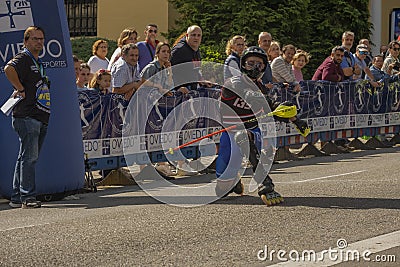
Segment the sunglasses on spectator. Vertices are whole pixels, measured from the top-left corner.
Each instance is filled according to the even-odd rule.
[[[157,30],[153,30],[151,29],[147,31],[150,33],[157,33]]]
[[[396,47],[398,48],[391,48],[395,51],[399,51],[400,49],[400,48]]]
[[[359,54],[362,55],[366,55],[369,53],[366,51],[359,51]]]

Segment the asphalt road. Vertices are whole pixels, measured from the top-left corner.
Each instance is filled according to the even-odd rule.
[[[81,194],[78,199],[44,203],[43,208],[33,210],[9,209],[6,202],[0,203],[0,266],[261,266],[293,263],[284,259],[294,259],[298,253],[300,257],[305,250],[319,252],[337,247],[338,239],[347,243],[347,247],[343,246],[336,256],[347,249],[372,250],[372,254],[365,259],[347,261],[328,257],[327,253],[319,255],[321,261],[313,262],[309,259],[294,263],[308,267],[311,263],[342,266],[398,266],[400,261],[400,146],[393,148],[380,149],[373,151],[361,151],[325,157],[311,158],[274,165],[271,175],[276,184],[276,188],[285,198],[285,203],[272,207],[264,206],[255,191],[244,196],[232,196],[214,203],[194,208],[182,208],[160,203],[147,195],[136,186],[105,188],[96,193]],[[192,185],[207,182],[215,177],[206,175],[179,179],[179,183]],[[377,262],[376,256],[391,262]],[[250,179],[245,177],[244,181],[247,185]]]

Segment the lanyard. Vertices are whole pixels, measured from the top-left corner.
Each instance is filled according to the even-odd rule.
[[[36,107],[45,112],[50,113],[50,102],[49,93],[50,83],[48,79],[45,75],[45,71],[42,63],[40,59],[36,60],[32,54],[28,49],[25,49],[24,52],[31,57],[35,65],[38,69],[40,73],[42,80],[43,83],[37,88],[36,93]]]
[[[47,77],[45,76],[45,72],[43,66],[43,65],[40,59],[36,60],[32,54],[29,50],[25,48],[25,53],[30,56],[36,66],[40,72],[41,77],[43,78]]]

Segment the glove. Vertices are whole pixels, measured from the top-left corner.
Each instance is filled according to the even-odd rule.
[[[268,114],[268,115],[272,116],[273,115],[279,118],[278,120],[285,119],[287,119],[295,117],[297,114],[297,110],[296,106],[292,103],[288,101],[285,101],[277,106],[273,111]]]
[[[311,130],[306,122],[303,120],[296,118],[296,120],[292,122],[296,126],[296,130],[304,137],[305,137],[309,134]]]

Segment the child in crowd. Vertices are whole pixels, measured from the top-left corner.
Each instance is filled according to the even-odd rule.
[[[82,63],[79,67],[77,80],[76,81],[77,89],[88,89],[87,85],[88,85],[90,78],[90,66],[86,63]]]
[[[307,63],[308,65],[309,59],[310,57],[308,53],[302,50],[297,50],[291,62],[292,66],[293,72],[298,83],[299,82],[304,80],[303,78],[302,69]]]
[[[76,76],[76,79],[78,79],[79,71],[80,64],[83,63],[82,60],[81,60],[75,55],[73,55],[74,68]]]
[[[101,69],[97,71],[90,82],[89,86],[94,89],[96,90],[101,94],[105,94],[109,93],[109,89],[111,84],[111,75],[110,71],[103,69]]]

